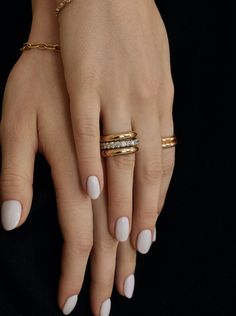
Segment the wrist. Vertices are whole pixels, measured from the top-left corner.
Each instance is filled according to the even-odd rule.
[[[28,41],[31,42],[44,42],[57,44],[59,42],[58,25],[57,18],[55,14],[55,0],[32,0],[32,10],[33,16],[31,29]]]

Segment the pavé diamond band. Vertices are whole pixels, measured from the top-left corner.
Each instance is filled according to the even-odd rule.
[[[102,156],[105,157],[109,157],[134,153],[138,151],[139,150],[138,146],[139,142],[139,140],[137,137],[137,133],[133,131],[129,131],[127,132],[118,133],[107,135],[102,135],[100,138],[100,147],[102,152]]]

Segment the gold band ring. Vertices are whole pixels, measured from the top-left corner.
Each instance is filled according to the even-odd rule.
[[[177,137],[173,135],[174,136],[166,137],[162,137],[162,142],[161,140],[162,146],[163,149],[170,148],[176,146],[177,142]]]
[[[139,142],[139,140],[137,137],[137,133],[134,131],[128,131],[126,132],[118,133],[107,135],[102,135],[100,138],[100,146],[102,153],[102,157],[109,157],[134,153],[138,151],[139,150],[138,146]]]
[[[121,155],[131,154],[136,152],[140,149],[137,147],[127,147],[125,148],[121,148],[105,150],[102,150],[102,157],[109,157]]]
[[[102,135],[100,138],[100,142],[119,141],[117,140],[131,139],[135,138],[137,135],[138,134],[134,131],[129,131],[127,132],[118,133],[107,135]]]

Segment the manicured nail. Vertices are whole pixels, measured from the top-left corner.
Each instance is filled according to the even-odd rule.
[[[133,274],[126,278],[126,279],[124,283],[124,293],[126,297],[130,299],[131,298],[132,298],[134,290],[135,282],[135,278]]]
[[[2,203],[1,212],[1,222],[4,229],[8,231],[12,230],[16,227],[20,220],[22,211],[22,207],[20,202],[15,200],[8,200],[10,201],[5,201]]]
[[[149,250],[151,246],[152,240],[152,235],[151,230],[145,229],[147,230],[144,230],[138,235],[137,246],[138,251],[143,254],[146,254]]]
[[[101,307],[100,314],[100,316],[109,316],[111,308],[111,301],[110,299],[106,299],[108,300],[104,301]]]
[[[118,219],[116,223],[116,238],[118,241],[123,242],[127,240],[129,236],[129,219],[126,217],[122,217]]]
[[[100,186],[98,178],[95,176],[89,176],[87,180],[87,189],[88,195],[89,195],[91,199],[97,199],[99,197],[100,193]]]
[[[74,309],[76,305],[78,299],[78,295],[74,295],[74,296],[69,297],[66,302],[63,308],[63,314],[66,315],[70,314]]]
[[[154,228],[153,237],[153,242],[157,241],[156,240],[156,227]]]

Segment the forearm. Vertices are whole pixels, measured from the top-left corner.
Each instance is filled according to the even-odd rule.
[[[29,42],[36,42],[53,43],[57,44],[59,42],[58,27],[57,18],[55,12],[55,0],[32,0],[32,5],[33,17],[31,31],[29,37]]]

